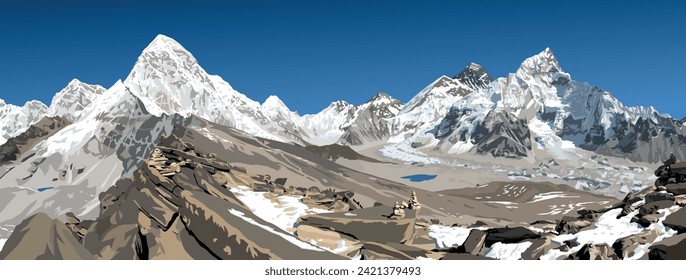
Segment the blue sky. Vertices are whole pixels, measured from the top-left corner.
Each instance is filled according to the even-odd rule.
[[[27,100],[38,99],[46,103],[73,78],[107,87],[127,76],[139,54],[157,34],[165,34],[177,40],[192,53],[209,73],[220,75],[239,91],[260,102],[272,94],[279,95],[290,108],[304,114],[317,112],[333,101],[343,99],[355,104],[364,102],[378,91],[384,91],[405,102],[440,75],[454,75],[471,62],[479,63],[496,78],[515,71],[523,60],[550,46],[564,70],[580,81],[587,81],[611,92],[627,105],[653,105],[661,111],[680,118],[686,115],[683,101],[686,58],[686,3],[655,1],[630,2],[622,1],[390,1],[245,1],[239,4],[228,1],[125,1],[24,1],[17,3],[3,3],[0,14],[0,97],[9,103],[22,104]]]

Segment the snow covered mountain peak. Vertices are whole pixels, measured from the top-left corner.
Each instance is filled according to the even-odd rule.
[[[54,96],[50,105],[49,114],[53,116],[59,116],[63,117],[71,122],[73,122],[81,116],[82,111],[96,99],[99,95],[103,94],[106,90],[105,88],[99,85],[92,85],[81,82],[77,79],[73,79],[68,85]]]
[[[76,78],[74,78],[68,83],[67,87],[75,87],[83,83],[84,82],[82,82]]]
[[[288,107],[279,97],[275,95],[271,95],[262,103],[261,108],[265,114],[269,116],[271,120],[277,122],[279,125],[284,126],[281,122],[286,121],[291,123],[298,122],[300,116],[295,112],[291,111]]]
[[[371,106],[377,106],[375,107],[384,106],[388,106],[390,105],[396,107],[403,104],[400,100],[394,98],[387,93],[383,92],[377,92],[372,98],[368,100],[365,104],[369,104]]]
[[[478,64],[472,63],[467,66],[457,75],[453,78],[446,76],[442,76],[426,87],[416,95],[405,105],[402,108],[393,121],[393,126],[396,130],[396,136],[393,141],[403,138],[416,133],[422,131],[426,132],[436,126],[448,113],[453,104],[474,92],[487,86],[493,81],[492,77]]]
[[[378,100],[381,101],[386,100],[390,100],[391,98],[389,94],[385,92],[377,92],[373,97],[368,100],[368,102],[373,102]]]
[[[182,45],[172,38],[162,34],[158,34],[154,39],[143,51],[143,53],[150,52],[159,52],[163,50],[184,51],[182,52],[189,53]]]
[[[138,95],[152,112],[157,115],[163,112],[168,114],[179,113],[183,115],[191,115],[194,103],[194,98],[200,95],[206,95],[217,91],[210,77],[198,64],[197,60],[186,49],[173,39],[163,35],[158,35],[143,51],[137,60],[130,74],[124,82],[134,94]]]
[[[284,103],[278,96],[274,95],[270,95],[263,103],[262,105],[261,105],[263,109],[267,110],[274,109],[280,109],[288,107],[284,104]]]
[[[37,113],[44,112],[46,109],[47,111],[47,106],[43,103],[41,101],[35,100],[30,100],[25,103],[23,107],[24,108],[32,112],[33,113]]]
[[[538,54],[526,59],[520,66],[517,71],[518,77],[525,73],[534,76],[540,74],[545,74],[553,72],[564,72],[560,66],[553,52],[550,48],[547,48]]]
[[[359,107],[364,110],[369,110],[372,114],[382,118],[388,118],[396,116],[399,112],[403,104],[400,100],[394,98],[384,92],[378,92],[366,103]]]
[[[343,100],[339,100],[339,101],[332,102],[324,111],[329,110],[333,110],[337,112],[342,112],[350,109],[355,106]]]
[[[485,69],[480,65],[475,63],[471,63],[466,67],[459,73],[455,76],[453,78],[475,89],[484,87],[488,84],[494,80]]]
[[[262,109],[261,104],[238,92],[219,76],[208,74],[200,65],[190,52],[173,39],[163,35],[158,35],[143,51],[124,83],[128,89],[141,100],[150,113],[156,116],[177,114],[186,117],[194,115],[219,124],[239,129],[256,136],[284,142],[289,141],[276,134],[283,132],[278,127],[274,127],[266,113]]]

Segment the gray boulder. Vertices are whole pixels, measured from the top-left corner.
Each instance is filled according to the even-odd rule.
[[[660,242],[656,243],[649,247],[649,253],[648,255],[650,260],[686,260],[686,234],[682,234],[666,239]]]
[[[487,233],[477,229],[472,229],[469,235],[463,244],[459,247],[457,251],[462,253],[466,253],[476,255],[483,249],[486,242]]]
[[[675,230],[680,234],[686,232],[686,208],[682,208],[677,211],[671,214],[664,220],[663,224],[667,227],[671,228]]]
[[[541,236],[537,233],[536,233],[529,229],[522,227],[515,227],[511,228],[507,227],[505,228],[494,228],[486,230],[487,236],[485,242],[485,246],[489,247],[493,244],[499,242],[507,244],[512,243],[519,243],[527,239],[535,239]]]

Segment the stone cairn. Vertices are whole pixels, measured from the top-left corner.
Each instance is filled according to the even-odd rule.
[[[158,170],[162,176],[166,177],[170,177],[176,174],[181,172],[181,167],[186,165],[190,163],[190,160],[181,158],[180,157],[178,162],[174,161],[170,163],[168,159],[159,148],[155,148],[151,157],[147,165],[154,168]]]
[[[391,219],[400,219],[404,218],[405,214],[404,208],[402,207],[400,203],[396,201],[394,205],[392,214],[388,216]]]
[[[388,217],[391,219],[401,219],[405,217],[405,209],[408,209],[413,210],[418,212],[421,208],[421,204],[418,202],[416,192],[412,191],[411,197],[408,202],[404,201],[400,203],[396,201],[393,208],[393,212]]]
[[[408,208],[416,211],[417,213],[421,208],[421,204],[418,202],[416,193],[413,189],[411,196],[410,201],[409,199],[409,204]]]

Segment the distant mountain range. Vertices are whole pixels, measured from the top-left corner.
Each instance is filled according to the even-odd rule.
[[[406,104],[385,93],[378,93],[367,102],[358,106],[337,100],[319,113],[302,116],[292,111],[276,96],[271,96],[261,104],[236,91],[220,77],[206,73],[192,54],[171,38],[160,34],[141,54],[128,77],[108,89],[74,80],[55,96],[49,107],[35,100],[21,107],[1,103],[3,124],[0,143],[22,132],[45,116],[59,116],[76,124],[98,122],[86,117],[85,111],[90,111],[92,117],[112,111],[105,104],[116,105],[114,109],[127,110],[122,103],[134,106],[138,104],[153,117],[176,115],[186,117],[193,115],[264,138],[307,145],[327,145],[336,143],[356,147],[378,147],[384,155],[403,160],[404,156],[388,152],[394,150],[406,154],[421,155],[423,151],[439,151],[447,155],[467,153],[516,158],[535,157],[538,150],[554,153],[561,150],[579,148],[638,161],[657,162],[672,151],[679,157],[686,157],[686,133],[681,121],[677,121],[651,107],[626,107],[609,92],[589,84],[572,80],[571,75],[564,72],[550,49],[526,59],[515,73],[494,80],[480,65],[472,63],[454,77],[442,76],[422,90]],[[68,149],[79,149],[83,143],[74,143]]]

